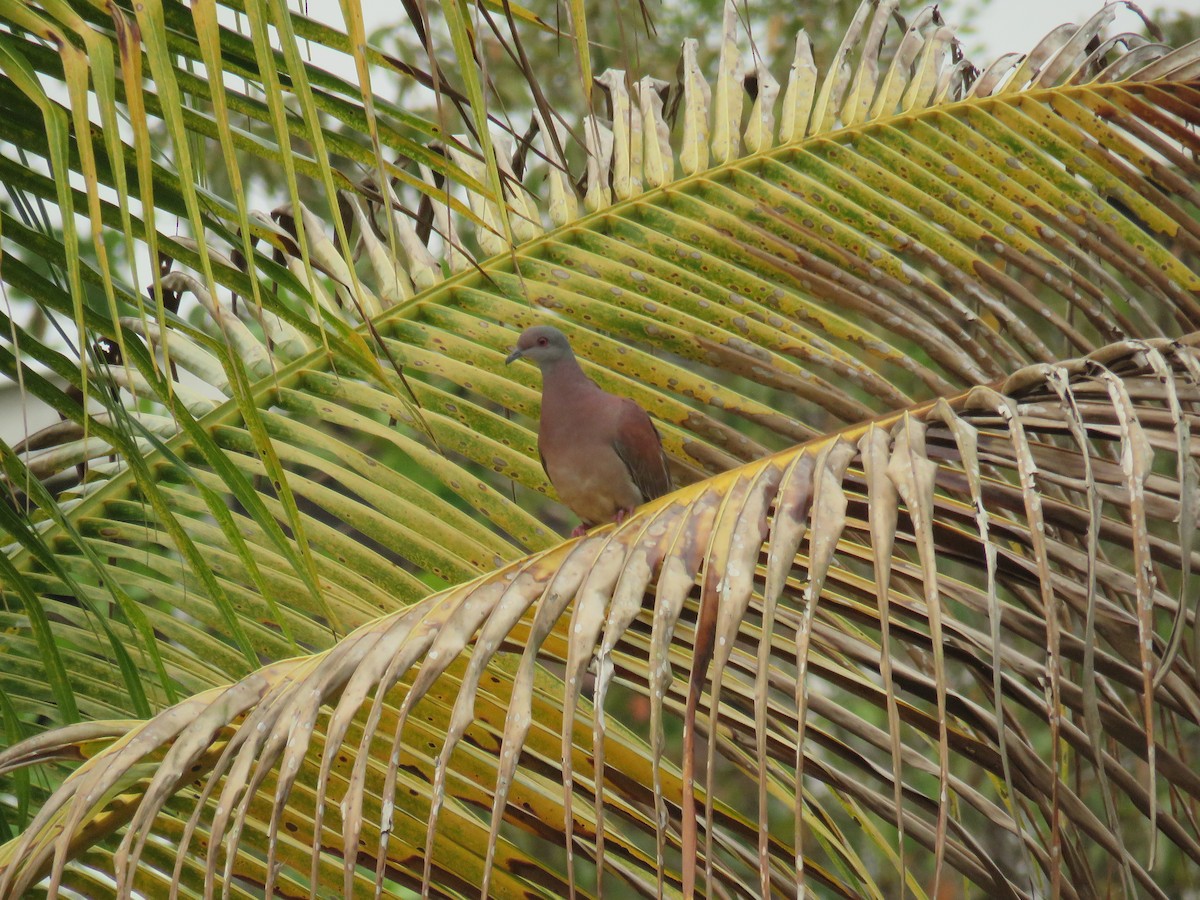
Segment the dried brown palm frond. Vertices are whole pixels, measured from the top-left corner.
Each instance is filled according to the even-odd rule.
[[[673,891],[696,874],[709,893],[754,882],[763,895],[789,891],[799,877],[852,897],[880,890],[862,857],[895,826],[909,839],[901,867],[927,856],[996,896],[1088,895],[1105,879],[1124,877],[1130,891],[1163,895],[1153,876],[1156,855],[1200,866],[1189,809],[1197,799],[1193,739],[1198,718],[1192,549],[1196,461],[1189,433],[1200,397],[1200,357],[1190,342],[1119,343],[1078,361],[1023,369],[998,388],[978,388],[767,457],[663,498],[622,525],[546,550],[364,626],[325,653],[279,663],[164,712],[89,759],[46,804],[23,840],[11,845],[0,894],[35,883],[87,822],[91,841],[120,827],[120,842],[104,842],[120,886],[135,887],[165,843],[184,860],[202,850],[208,878],[249,878],[259,854],[268,886],[315,884],[343,866],[347,896],[384,880],[471,892],[564,889],[541,861],[558,845],[640,892]],[[606,704],[616,684],[647,699],[655,737],[649,747],[612,720]],[[690,762],[663,748],[663,722],[682,717],[706,742]],[[791,805],[796,839],[768,826],[772,796]],[[859,835],[829,829],[833,798],[859,819]],[[29,764],[45,747],[9,751],[4,764]],[[55,882],[79,885],[82,872],[55,870]],[[564,695],[541,669],[563,671]],[[698,772],[695,795],[680,773]]]

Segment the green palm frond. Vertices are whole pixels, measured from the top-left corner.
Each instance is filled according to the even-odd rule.
[[[1103,39],[1116,8],[978,74],[933,10],[895,31],[895,3],[864,4],[823,77],[803,33],[785,85],[750,64],[735,9],[727,8],[711,86],[689,44],[672,94],[610,69],[576,123],[535,103],[522,121],[490,120],[464,6],[446,11],[457,57],[437,115],[423,120],[368,89],[395,60],[346,35],[273,4],[248,4],[242,34],[218,23],[221,6],[146,3],[135,11],[48,4],[11,10],[0,35],[0,89],[13,105],[0,133],[24,155],[5,161],[4,283],[75,334],[46,340],[4,317],[3,371],[64,414],[64,423],[1,452],[6,475],[0,689],[11,784],[40,811],[0,853],[0,896],[53,876],[85,894],[109,876],[150,895],[169,885],[367,893],[385,881],[455,893],[590,890],[580,859],[642,892],[737,888],[790,892],[800,876],[850,897],[922,889],[950,867],[998,896],[1093,891],[1100,876],[1152,894],[1198,863],[1188,745],[1197,723],[1193,547],[1196,475],[1190,438],[1199,322],[1195,48]],[[502,362],[521,327],[550,318],[566,331],[595,380],[642,403],[658,421],[681,490],[617,530],[559,546],[535,451],[536,377]],[[274,167],[281,207],[252,213],[238,168],[254,157]],[[614,686],[650,701],[648,738],[603,713]],[[352,55],[361,88],[304,61],[299,38]],[[18,745],[35,727],[135,717],[145,724],[72,728]],[[682,719],[707,749],[682,752],[667,734]],[[205,185],[204,154],[220,157],[229,193]],[[62,234],[32,212],[46,203],[61,211]],[[594,699],[581,695],[587,667],[597,670]],[[88,124],[89,91],[104,120]]]

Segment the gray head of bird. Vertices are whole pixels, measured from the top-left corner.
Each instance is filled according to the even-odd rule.
[[[567,337],[555,327],[547,325],[529,327],[519,337],[516,348],[506,357],[506,365],[522,358],[534,363],[543,369],[564,359],[571,358],[573,354]]]

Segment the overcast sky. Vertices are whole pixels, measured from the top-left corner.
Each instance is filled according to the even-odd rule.
[[[1025,52],[1032,48],[1036,41],[1055,27],[1065,22],[1081,24],[1105,4],[1096,0],[992,0],[979,11],[977,3],[970,0],[948,0],[941,4],[942,15],[951,26],[961,26],[970,21],[975,32],[968,40],[968,47],[984,49],[984,53],[973,53],[977,63],[985,63],[1007,51]],[[1200,11],[1197,0],[1151,0],[1139,4],[1153,19],[1159,11]],[[1138,17],[1126,11],[1118,19],[1116,25],[1120,30],[1138,30]]]
[[[946,22],[960,32],[970,57],[982,67],[1006,52],[1027,52],[1045,35],[1057,26],[1067,22],[1082,24],[1105,5],[1103,0],[941,0],[939,7]],[[367,32],[402,21],[404,16],[400,4],[365,1],[362,5]],[[340,27],[342,22],[340,0],[307,0],[307,13],[312,17]],[[1159,13],[1185,10],[1200,11],[1200,0],[1145,0],[1139,5],[1154,19]],[[1111,34],[1127,30],[1141,31],[1140,20],[1135,14],[1124,10],[1107,33]],[[332,63],[346,77],[354,79],[354,68],[344,56]],[[737,0],[750,3],[751,8],[766,9],[780,0]],[[713,29],[698,21],[696,37],[702,40]],[[615,0],[586,0],[589,12]],[[671,0],[647,0],[652,13],[661,3]],[[823,0],[789,0],[793,2],[819,3]],[[782,79],[787,73],[776,73]]]

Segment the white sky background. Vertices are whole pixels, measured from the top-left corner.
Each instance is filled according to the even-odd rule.
[[[942,15],[951,26],[960,27],[970,22],[973,33],[964,40],[971,56],[977,64],[985,65],[1005,52],[1029,52],[1040,38],[1057,26],[1066,22],[1081,24],[1104,5],[1100,0],[993,0],[982,4],[975,0],[947,0],[941,4]],[[1143,0],[1139,5],[1153,21],[1162,19],[1174,11],[1200,12],[1200,0]],[[1140,20],[1133,14],[1126,11],[1119,16],[1110,33],[1120,30],[1140,30]]]
[[[1005,52],[1027,52],[1052,29],[1066,22],[1082,23],[1104,6],[1104,0],[941,0],[939,5],[945,21],[958,31],[969,24],[971,33],[962,35],[969,54],[977,65],[984,66]],[[363,0],[362,4],[367,34],[383,26],[395,24],[403,18],[400,4]],[[1153,20],[1175,11],[1200,12],[1200,0],[1143,0],[1138,4]],[[340,0],[307,0],[308,16],[328,23],[341,24]],[[1137,15],[1126,11],[1119,16],[1110,33],[1122,30],[1142,30]],[[821,2],[821,0],[737,0],[749,3],[751,8],[766,9],[779,2]],[[592,11],[614,0],[587,0],[587,8]],[[647,0],[651,13],[661,5],[668,5],[672,0]],[[353,80],[354,74],[352,65],[343,75]],[[705,23],[697,23],[698,30],[705,30]],[[781,79],[787,73],[776,73]],[[695,36],[703,39],[703,32]]]
[[[941,0],[939,7],[946,22],[958,32],[971,59],[982,68],[1006,52],[1025,53],[1032,49],[1040,39],[1056,27],[1068,21],[1081,25],[1104,6],[1106,0]],[[367,35],[378,29],[399,23],[404,17],[399,3],[361,0]],[[1175,11],[1200,12],[1200,0],[1143,0],[1138,4],[1152,20],[1159,20]],[[307,0],[307,15],[320,21],[341,26],[340,0]],[[327,59],[311,58],[314,63],[327,66],[351,81],[356,79],[354,68],[348,57],[332,52]],[[1123,11],[1106,33],[1113,34],[1126,30],[1142,32],[1141,21],[1134,13]],[[749,3],[751,9],[767,10],[777,2],[822,2],[818,0],[737,0]],[[697,23],[697,37],[703,39],[706,32],[717,28],[718,24]],[[651,13],[672,0],[646,0]],[[614,0],[586,0],[590,12]],[[786,77],[786,72],[775,73],[780,80]]]

